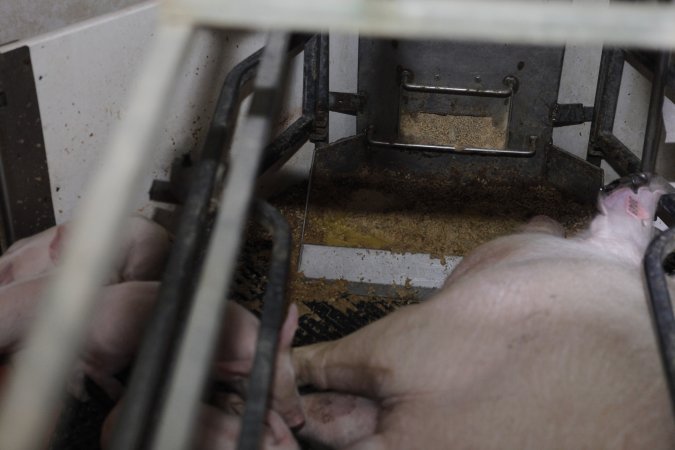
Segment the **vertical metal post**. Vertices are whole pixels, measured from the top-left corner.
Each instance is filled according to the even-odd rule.
[[[662,112],[663,108],[666,79],[669,67],[670,57],[670,52],[666,51],[661,51],[658,56],[656,66],[653,75],[647,124],[645,134],[641,165],[641,171],[646,172],[653,173],[655,169],[657,156],[663,129],[663,121]]]
[[[246,404],[242,422],[240,437],[238,446],[238,450],[258,450],[262,441],[269,398],[270,388],[274,375],[279,334],[285,311],[285,294],[287,283],[291,245],[291,237],[289,225],[279,211],[267,203],[259,200],[256,205],[256,210],[263,225],[272,236],[273,245],[267,284],[255,357],[248,387]]]
[[[605,48],[602,53],[594,106],[594,111],[589,141],[587,161],[599,166],[602,155],[602,137],[612,133],[615,117],[623,70],[624,60],[624,56],[622,50]]]
[[[288,76],[288,51],[290,39],[288,33],[270,33],[262,58],[254,86],[254,92],[250,108],[242,130],[244,135],[243,148],[232,161],[222,194],[221,206],[214,227],[211,242],[199,281],[194,302],[188,318],[187,325],[179,350],[175,369],[170,378],[168,392],[159,420],[157,433],[150,449],[187,449],[191,443],[193,432],[219,333],[225,314],[227,295],[238,253],[256,178],[264,148],[270,140],[273,126],[276,122]]]

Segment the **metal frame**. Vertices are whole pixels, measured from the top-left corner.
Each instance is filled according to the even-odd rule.
[[[672,26],[675,21],[675,7],[667,4],[653,4],[641,2],[614,2],[607,4],[580,2],[545,2],[488,0],[477,2],[470,0],[407,0],[392,2],[387,0],[289,0],[282,2],[270,0],[172,0],[163,4],[167,17],[181,21],[194,21],[201,24],[262,29],[287,29],[316,32],[328,29],[335,32],[356,33],[372,36],[438,38],[538,44],[583,44],[600,43],[630,47],[655,48],[675,48],[675,33]]]
[[[653,75],[648,117],[642,156],[641,160],[613,134],[613,129],[626,54],[625,50],[609,48],[605,48],[602,54],[588,147],[587,160],[599,166],[603,158],[621,176],[641,171],[650,173],[654,171],[663,127],[662,118],[662,112],[665,89],[669,79],[670,59],[669,53],[664,51],[658,53]]]
[[[378,36],[445,38],[541,44],[592,43],[649,48],[675,48],[675,8],[671,4],[613,3],[606,5],[558,2],[449,1],[329,0],[284,0],[166,0],[162,5],[162,18],[155,44],[130,98],[134,99],[109,146],[100,169],[74,220],[71,242],[66,246],[61,269],[46,295],[44,310],[39,314],[25,350],[18,358],[0,409],[0,448],[7,450],[37,449],[45,437],[37,430],[46,430],[70,366],[80,347],[94,305],[94,296],[115,256],[115,246],[124,215],[131,209],[131,197],[136,191],[176,75],[196,24],[206,25],[319,31],[327,29]],[[257,90],[245,129],[247,139],[243,158],[233,163],[213,237],[214,249],[208,255],[174,376],[166,402],[168,412],[160,419],[160,432],[153,448],[186,448],[192,426],[195,409],[202,387],[208,356],[212,353],[214,332],[222,315],[222,295],[229,281],[254,178],[259,168],[262,150],[271,129],[271,121],[285,72],[287,36],[273,34],[257,82]],[[194,323],[207,324],[206,328],[196,329]]]

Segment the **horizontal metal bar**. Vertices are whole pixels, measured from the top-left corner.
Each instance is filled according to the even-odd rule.
[[[668,4],[656,4],[641,2],[611,2],[604,4],[593,2],[547,2],[488,0],[398,0],[283,0],[168,0],[161,3],[167,18],[191,21],[209,25],[262,29],[282,29],[317,32],[329,29],[333,32],[356,33],[372,36],[438,38],[549,45],[606,43],[613,46],[652,48],[675,48],[675,6]]]
[[[529,150],[499,149],[490,149],[467,147],[460,147],[420,144],[410,144],[406,143],[381,141],[377,140],[373,137],[374,129],[370,127],[367,133],[367,141],[368,145],[388,147],[405,150],[409,150],[427,152],[449,153],[467,155],[502,156],[531,156],[535,154],[536,139],[531,139]]]
[[[518,81],[514,76],[506,76],[503,80],[503,84],[509,88],[500,90],[480,89],[462,88],[450,87],[432,86],[413,84],[409,81],[413,76],[412,72],[405,70],[401,76],[401,87],[408,91],[431,93],[450,94],[454,95],[469,96],[484,97],[507,98],[513,95],[517,89]]]
[[[359,94],[338,92],[329,92],[329,110],[335,112],[355,116],[361,112],[365,103],[365,97]]]

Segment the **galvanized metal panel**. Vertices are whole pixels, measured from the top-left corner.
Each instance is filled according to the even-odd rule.
[[[2,210],[4,234],[3,245],[8,245],[21,238],[32,235],[55,224],[55,220],[50,192],[50,183],[37,96],[29,47],[21,47],[12,51],[0,54],[0,176],[2,196]]]

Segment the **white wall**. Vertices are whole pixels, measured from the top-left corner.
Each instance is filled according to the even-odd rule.
[[[81,21],[119,10],[123,8],[140,2],[140,0],[107,0],[103,1],[91,0],[0,0],[0,45],[12,41],[29,38],[57,30]]]

